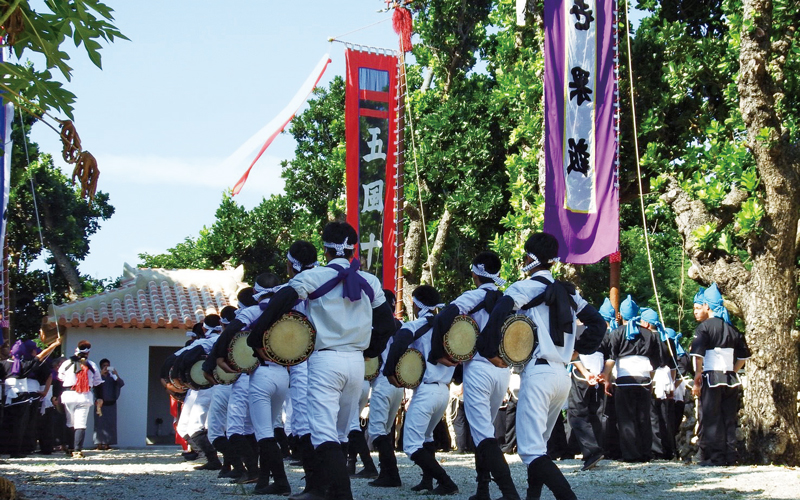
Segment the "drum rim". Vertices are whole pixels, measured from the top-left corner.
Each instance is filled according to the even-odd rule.
[[[244,367],[239,366],[233,359],[232,354],[234,343],[240,338],[249,336],[250,332],[248,331],[240,331],[233,335],[230,342],[228,343],[226,361],[231,368],[241,373],[252,373],[259,365],[259,359],[253,352],[254,361],[252,366]]]
[[[459,361],[462,362],[471,360],[475,355],[477,347],[477,340],[480,330],[476,321],[469,315],[464,314],[456,316],[450,328],[443,336],[444,349],[448,356],[455,361]],[[473,327],[475,331],[475,343],[469,353],[462,355],[453,354],[449,348],[448,335],[456,321],[470,323]]]
[[[220,385],[231,385],[236,382],[241,375],[241,373],[236,374],[236,377],[229,381],[224,380],[219,376],[218,371],[225,372],[217,365],[212,372],[212,376],[216,382]]]
[[[283,366],[293,366],[301,363],[307,360],[314,351],[316,340],[316,330],[313,324],[307,316],[297,311],[289,311],[276,320],[264,333],[262,337],[262,345],[267,356],[274,362]],[[267,341],[270,334],[274,327],[281,322],[292,318],[307,325],[310,332],[310,341],[304,352],[296,358],[288,360],[283,359],[277,356]]]
[[[423,369],[418,382],[414,383],[407,382],[401,377],[397,371],[397,368],[395,368],[395,377],[400,385],[405,388],[410,389],[414,389],[421,385],[426,369],[426,364],[424,356],[420,350],[413,348],[409,348],[398,358],[398,365],[402,359],[408,355],[414,355],[419,357],[422,361],[422,365]]]
[[[182,389],[184,393],[191,388],[183,382],[179,374],[175,373],[175,376],[173,376],[173,371],[176,366],[172,365],[169,371],[169,380],[172,385],[177,388]]]
[[[527,315],[521,314],[515,314],[510,316],[506,319],[501,327],[501,340],[498,347],[498,356],[510,366],[524,366],[531,360],[538,344],[538,328],[532,320]],[[510,359],[505,351],[503,340],[505,335],[504,332],[510,323],[521,320],[527,322],[530,326],[533,333],[533,345],[531,351],[524,360],[518,361],[514,361]]]
[[[364,379],[371,382],[372,381],[376,379],[380,374],[381,368],[383,364],[383,360],[382,360],[381,356],[377,356],[373,358],[365,358],[365,366],[366,364],[366,360],[369,359],[377,359],[378,361],[378,366],[377,370],[375,370],[374,374],[367,375],[365,369],[365,375]]]

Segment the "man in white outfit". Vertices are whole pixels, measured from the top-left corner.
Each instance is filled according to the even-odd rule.
[[[74,450],[72,456],[76,458],[83,458],[83,446],[90,409],[96,404],[99,411],[101,411],[103,400],[99,398],[95,403],[93,395],[93,388],[103,383],[99,367],[93,362],[88,359],[92,344],[85,340],[81,340],[78,344],[74,355],[61,365],[58,372],[58,378],[63,382],[63,392],[61,396],[61,400],[65,407],[67,416],[67,427],[74,430]]]
[[[498,347],[501,340],[501,326],[512,311],[518,311],[531,319],[538,329],[538,341],[531,360],[522,373],[517,412],[517,431],[518,453],[527,467],[528,477],[527,500],[539,500],[543,485],[548,486],[557,500],[573,500],[577,498],[566,479],[547,454],[547,442],[569,394],[570,380],[566,365],[580,354],[588,354],[597,350],[606,328],[605,322],[598,312],[581,297],[570,284],[555,281],[550,271],[551,264],[558,261],[558,241],[548,233],[534,233],[525,244],[526,257],[523,271],[531,275],[530,279],[519,281],[510,286],[495,306],[479,340],[479,353],[498,367],[506,364],[498,355]],[[586,327],[580,338],[576,339],[576,316]]]
[[[348,224],[343,222],[331,222],[324,228],[322,238],[328,265],[304,271],[290,280],[287,286],[277,292],[260,318],[253,326],[248,342],[252,346],[258,346],[264,331],[296,304],[297,300],[308,300],[308,316],[314,325],[317,333],[314,353],[308,358],[308,411],[312,443],[315,449],[315,478],[297,498],[304,500],[318,500],[327,494],[333,499],[352,500],[352,494],[342,444],[346,443],[350,425],[357,412],[364,372],[364,356],[375,357],[382,351],[394,325],[391,311],[386,303],[380,282],[375,276],[359,270],[360,263],[357,259],[350,262],[355,244],[358,240],[357,232]]]

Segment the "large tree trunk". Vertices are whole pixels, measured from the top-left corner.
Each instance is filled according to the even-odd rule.
[[[423,266],[422,283],[435,284],[435,277],[438,270],[442,255],[444,251],[446,240],[452,223],[453,215],[446,206],[444,212],[441,217],[437,229],[437,233],[435,238],[433,247],[427,260]]]
[[[789,142],[776,111],[775,101],[783,97],[779,78],[774,79],[766,67],[770,60],[771,45],[772,3],[768,0],[744,0],[745,19],[753,20],[752,28],[744,27],[741,33],[739,88],[740,108],[748,134],[748,146],[755,159],[764,189],[765,215],[759,223],[763,233],[748,240],[748,251],[752,264],[749,271],[738,257],[719,251],[706,252],[696,247],[692,232],[710,222],[721,228],[727,224],[744,197],[732,190],[721,210],[711,213],[700,200],[691,200],[674,179],[670,179],[668,192],[663,197],[675,211],[678,228],[686,242],[686,251],[693,264],[689,274],[704,283],[717,282],[721,290],[741,307],[746,327],[746,336],[753,355],[746,365],[747,381],[744,391],[744,418],[741,423],[744,434],[747,460],[756,463],[800,464],[800,421],[797,414],[797,394],[800,387],[800,367],[798,363],[798,332],[793,330],[798,296],[795,259],[800,208],[800,171],[797,148]],[[773,73],[782,71],[782,64],[773,60]],[[768,140],[759,137],[765,130],[769,132]]]
[[[41,204],[42,218],[44,225],[43,237],[44,243],[53,256],[57,266],[66,280],[70,289],[69,298],[74,301],[82,292],[82,284],[77,270],[70,259],[60,246],[51,240],[48,235],[55,231],[55,225],[53,221],[53,217],[47,204]]]
[[[744,0],[744,17],[753,21],[752,28],[745,22],[741,31],[739,90],[741,111],[748,133],[748,141],[766,192],[766,215],[762,221],[764,238],[752,242],[751,254],[753,262],[747,293],[738,302],[742,307],[753,357],[747,367],[748,379],[744,395],[746,417],[743,422],[747,449],[752,461],[761,463],[776,462],[800,465],[800,424],[797,413],[797,393],[800,388],[800,373],[797,338],[791,338],[796,315],[797,287],[795,276],[796,235],[800,205],[800,171],[796,148],[789,142],[776,111],[776,100],[784,99],[780,74],[774,81],[768,66],[772,57],[771,29],[773,4],[771,0]],[[764,130],[769,130],[769,141],[758,138]],[[775,60],[776,68],[781,73],[783,64]]]
[[[403,302],[407,317],[412,317],[413,309],[412,295],[417,286],[421,283],[421,272],[423,257],[422,247],[424,239],[420,213],[415,205],[406,202],[404,206],[404,213],[408,222],[407,226],[408,230],[404,242],[404,248],[403,263],[404,267],[403,288]]]

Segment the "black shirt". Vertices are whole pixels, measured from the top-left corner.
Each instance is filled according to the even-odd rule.
[[[643,327],[638,327],[639,333],[631,341],[626,338],[627,325],[622,325],[606,336],[601,346],[607,359],[612,359],[619,365],[619,359],[630,356],[644,356],[649,360],[653,370],[662,366],[669,366],[664,354],[666,347],[659,335]],[[619,376],[615,383],[619,385],[649,385],[651,381],[650,376]]]

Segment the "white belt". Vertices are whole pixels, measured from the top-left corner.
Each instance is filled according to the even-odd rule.
[[[726,372],[733,371],[734,367],[734,350],[731,348],[724,348],[718,347],[711,350],[707,350],[704,357],[704,371],[721,371]]]
[[[654,370],[649,359],[645,356],[633,355],[635,356],[625,356],[618,359],[616,364],[617,368],[617,377],[619,378],[627,376],[640,377],[650,377],[650,372]]]
[[[40,388],[40,384],[35,379],[10,377],[5,380],[5,385],[9,390],[13,390],[18,393],[33,392],[39,392]]]

